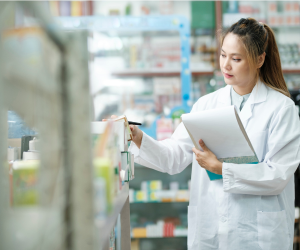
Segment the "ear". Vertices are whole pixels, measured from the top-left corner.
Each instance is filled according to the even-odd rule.
[[[266,54],[265,52],[259,56],[258,59],[257,68],[261,68],[264,63]]]

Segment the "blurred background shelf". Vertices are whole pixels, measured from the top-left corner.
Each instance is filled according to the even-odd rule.
[[[128,69],[122,71],[112,72],[113,77],[114,76],[123,77],[156,77],[160,76],[169,77],[176,76],[180,76],[181,73],[180,70],[172,69],[167,70],[165,69],[142,70],[136,70]],[[213,75],[213,71],[193,71],[190,73],[194,76],[211,76]]]

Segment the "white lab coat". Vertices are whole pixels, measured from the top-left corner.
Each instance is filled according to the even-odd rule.
[[[227,250],[292,250],[293,246],[294,224],[294,179],[293,175],[300,161],[300,124],[297,110],[292,100],[280,93],[268,87],[259,81],[253,90],[248,100],[240,113],[240,117],[259,159],[260,164],[239,164],[223,163],[223,180],[210,181],[205,170],[199,166],[192,151],[194,146],[183,124],[179,125],[171,138],[159,142],[144,134],[140,150],[133,142],[130,147],[131,152],[134,153],[136,162],[153,169],[171,174],[181,173],[192,161],[192,170],[190,194],[190,202],[188,208],[188,250],[210,250],[214,249]],[[230,90],[232,86],[227,86],[219,90],[200,98],[193,107],[191,112],[213,109],[231,105]]]

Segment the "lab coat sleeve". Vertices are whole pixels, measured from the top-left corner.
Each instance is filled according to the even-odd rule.
[[[134,153],[135,162],[140,164],[146,167],[154,169],[161,172],[165,172],[171,174],[175,174],[179,173],[185,169],[192,161],[192,149],[194,146],[183,124],[181,122],[170,139],[166,139],[161,141],[156,141],[151,137],[144,133],[140,149],[132,142],[129,149],[133,155]]]
[[[269,129],[269,137],[267,142],[268,150],[263,161],[258,164],[241,164],[223,163],[222,173],[223,177],[223,188],[225,192],[241,194],[262,195],[277,195],[281,193],[295,172],[300,162],[300,152],[299,148],[300,144],[300,125],[299,118],[294,105],[289,105],[289,106],[282,108],[273,120],[271,121]]]

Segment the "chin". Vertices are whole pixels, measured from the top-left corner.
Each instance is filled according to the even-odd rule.
[[[224,77],[224,82],[225,80],[226,85],[232,85],[230,86],[237,85],[233,82],[235,81],[230,81],[230,80]]]

